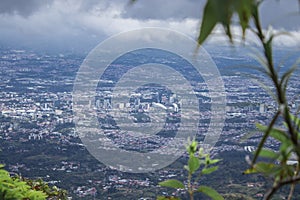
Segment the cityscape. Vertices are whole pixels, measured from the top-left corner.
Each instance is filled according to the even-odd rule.
[[[183,167],[179,167],[187,158],[187,154],[183,155],[170,166],[147,174],[134,174],[126,173],[105,165],[94,158],[88,151],[88,147],[82,143],[75,126],[72,94],[73,86],[77,71],[83,61],[84,56],[68,54],[50,55],[37,53],[32,51],[0,48],[0,142],[1,146],[0,163],[5,163],[8,170],[26,177],[35,178],[41,178],[50,184],[55,184],[67,190],[70,196],[74,199],[82,198],[113,199],[125,195],[137,199],[154,199],[157,194],[170,194],[169,191],[158,186],[159,181],[173,177],[181,177],[183,173]],[[127,95],[127,102],[114,102],[112,91],[119,73],[135,63],[142,64],[147,56],[153,56],[149,50],[128,57],[115,65],[114,70],[108,72],[99,83],[94,100],[87,103],[97,115],[99,127],[107,138],[120,148],[125,150],[146,153],[162,147],[175,137],[183,117],[181,112],[183,97],[158,84],[149,84],[139,88]],[[277,106],[270,95],[263,89],[259,82],[247,75],[251,73],[263,80],[257,72],[242,68],[232,66],[251,64],[256,62],[242,50],[233,56],[229,51],[229,47],[216,48],[208,47],[209,52],[221,73],[225,85],[226,105],[226,117],[222,133],[216,145],[211,152],[212,156],[223,159],[224,165],[220,172],[228,171],[225,165],[238,165],[236,159],[240,158],[245,171],[247,164],[244,157],[254,151],[261,136],[255,129],[255,123],[267,124],[272,117]],[[210,121],[211,114],[210,110],[211,100],[206,94],[208,92],[206,84],[203,80],[192,78],[191,84],[196,92],[200,108],[199,124],[196,139],[201,143],[207,133]],[[242,178],[239,183],[255,198],[260,198],[264,187],[264,181],[260,179]],[[299,73],[295,73],[288,88],[288,96],[291,100],[290,109],[297,109],[300,105]],[[146,126],[153,123],[163,127],[157,134],[141,135],[134,134],[131,128],[135,127]],[[131,123],[118,123],[119,114],[113,114],[114,110],[122,111]],[[163,110],[165,120],[161,121],[160,116],[150,116],[154,110]],[[291,50],[279,49],[275,51],[279,60]],[[267,148],[276,149],[279,145],[271,139],[267,144]],[[165,63],[170,62],[170,57],[166,58],[161,54],[158,60]],[[236,179],[240,178],[237,172],[230,175]],[[178,67],[182,67],[182,62],[174,60]],[[129,131],[121,132],[120,126]],[[288,62],[294,62],[292,57]],[[187,70],[186,74],[193,74]],[[175,191],[180,195],[182,191]]]

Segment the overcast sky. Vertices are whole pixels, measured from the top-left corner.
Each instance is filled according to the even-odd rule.
[[[129,6],[128,4],[129,0],[31,0],[0,0],[0,45],[21,48],[28,48],[57,51],[67,51],[86,52],[90,50],[103,40],[114,34],[138,28],[147,27],[159,27],[170,28],[182,32],[196,38],[196,36],[205,0],[139,0],[136,4]],[[272,25],[274,30],[290,30],[294,35],[294,39],[284,39],[276,41],[278,45],[296,45],[300,46],[300,16],[298,0],[266,0],[263,4],[261,12],[264,26]]]

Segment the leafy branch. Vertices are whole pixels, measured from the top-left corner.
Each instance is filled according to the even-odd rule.
[[[199,179],[204,175],[212,173],[218,169],[218,166],[210,166],[219,162],[219,159],[211,159],[209,154],[205,154],[202,148],[198,149],[198,143],[194,140],[188,143],[187,150],[189,157],[188,164],[183,167],[188,171],[187,184],[185,185],[181,181],[173,179],[167,180],[159,183],[160,186],[168,187],[176,189],[179,189],[187,191],[190,200],[194,200],[194,193],[198,192],[202,193],[208,196],[214,200],[222,200],[224,199],[217,191],[210,187],[203,185],[197,186]],[[180,198],[175,197],[171,197],[159,196],[157,200],[178,199]],[[197,176],[194,178],[195,174]]]
[[[10,176],[9,172],[3,169],[4,165],[0,165],[0,199],[11,200],[20,199],[41,200],[45,200],[46,198],[50,200],[63,200],[67,199],[67,194],[65,190],[60,189],[55,186],[51,187],[41,180],[35,180],[25,179],[17,176],[13,177]]]
[[[288,198],[291,199],[294,190],[295,184],[299,182],[300,145],[299,144],[299,125],[300,119],[291,114],[286,96],[286,92],[289,80],[297,66],[297,63],[281,76],[274,66],[273,57],[272,43],[274,39],[279,34],[274,34],[270,29],[267,33],[262,29],[259,8],[263,0],[208,0],[204,9],[203,19],[198,38],[198,44],[201,45],[211,33],[216,24],[220,23],[224,27],[225,33],[232,42],[232,36],[230,28],[232,21],[232,17],[235,13],[239,16],[240,26],[242,30],[244,40],[245,38],[246,29],[252,31],[258,38],[262,46],[263,56],[259,56],[259,60],[263,68],[258,70],[268,76],[275,88],[277,94],[274,94],[278,107],[276,113],[268,126],[264,126],[258,125],[258,129],[264,133],[252,160],[250,169],[245,173],[253,173],[255,172],[262,173],[273,178],[273,185],[266,194],[264,199],[269,200],[278,189],[285,185],[291,185],[291,189]],[[272,137],[281,143],[279,152],[264,149],[265,142],[271,137]],[[273,127],[280,117],[283,118],[285,129],[281,130]],[[297,166],[289,165],[286,163],[291,159],[292,155],[296,156]],[[271,160],[268,162],[257,162],[258,157],[266,157]],[[252,19],[254,26],[251,27],[249,23]]]

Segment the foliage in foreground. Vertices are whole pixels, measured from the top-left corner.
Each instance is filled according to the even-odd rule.
[[[279,142],[280,146],[278,151],[261,147],[256,153],[259,152],[258,157],[265,158],[263,161],[257,162],[249,169],[244,172],[247,173],[260,173],[271,178],[274,182],[272,187],[266,195],[271,197],[279,188],[285,185],[290,184],[290,192],[288,196],[288,200],[292,198],[296,183],[300,182],[299,173],[299,160],[296,160],[297,156],[294,150],[296,148],[289,137],[288,130],[287,132],[288,127],[285,122],[285,129],[272,127],[268,133],[268,137],[270,137]],[[292,121],[297,131],[299,138],[300,134],[300,119],[292,115],[291,114]],[[262,132],[266,132],[269,127],[257,123],[257,128]]]
[[[219,166],[211,166],[219,162],[219,159],[211,159],[209,154],[205,154],[202,148],[198,148],[198,143],[194,140],[187,145],[187,151],[189,155],[188,165],[184,166],[188,173],[187,182],[186,187],[181,181],[173,179],[167,180],[159,183],[160,186],[168,187],[176,189],[185,190],[189,194],[189,198],[192,200],[194,199],[194,193],[198,192],[202,193],[208,196],[214,200],[223,200],[223,198],[217,191],[212,188],[208,186],[202,185],[198,186],[198,182],[202,175],[206,175],[211,173],[217,170]],[[160,196],[156,199],[161,200],[171,200],[169,199],[177,200],[181,198],[176,197],[172,197]]]
[[[47,199],[56,200],[63,200],[67,199],[67,194],[65,190],[58,189],[56,186],[51,187],[41,180],[36,180],[24,179],[20,177],[14,177],[10,176],[9,172],[3,169],[4,165],[0,165],[0,199],[11,200],[25,199],[34,200],[43,200]]]
[[[283,185],[290,185],[291,187],[288,199],[292,199],[295,184],[298,184],[300,180],[299,170],[300,156],[300,142],[299,127],[300,121],[297,116],[292,115],[287,97],[287,89],[290,78],[299,64],[299,61],[297,62],[281,75],[279,66],[274,65],[272,45],[274,38],[280,35],[288,33],[283,32],[279,33],[274,33],[270,27],[266,32],[262,27],[259,10],[259,6],[263,3],[263,0],[207,0],[204,10],[202,23],[198,38],[199,45],[201,45],[212,32],[215,26],[219,23],[224,27],[225,33],[232,42],[233,35],[230,28],[233,23],[232,19],[235,13],[239,17],[240,25],[244,37],[247,30],[254,32],[262,47],[262,53],[257,52],[257,59],[261,66],[253,67],[257,70],[268,77],[272,81],[272,86],[265,86],[269,94],[274,97],[274,100],[277,104],[277,110],[268,126],[258,125],[258,129],[264,133],[253,158],[250,162],[250,169],[245,173],[252,173],[257,172],[267,176],[271,176],[273,181],[272,187],[266,193],[264,199],[269,200]],[[280,148],[278,152],[271,150],[264,149],[265,143],[269,138],[275,138],[280,144]],[[274,127],[275,123],[282,119],[286,129],[279,129]],[[258,157],[266,157],[269,159],[264,162],[257,162]],[[294,156],[295,165],[287,164]],[[275,90],[270,90],[273,86]]]

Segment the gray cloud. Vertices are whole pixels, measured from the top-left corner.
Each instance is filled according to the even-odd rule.
[[[52,3],[52,0],[48,0],[44,1],[38,0],[1,0],[0,3],[0,13],[3,14],[18,14],[24,16],[28,16],[35,12],[41,7]]]
[[[106,38],[114,34],[138,28],[149,27],[160,27],[173,29],[187,34],[195,38],[196,36],[205,0],[168,0],[164,1],[158,0],[140,0],[132,6],[128,6],[129,0],[116,0],[112,1],[106,0],[49,0],[45,1],[37,0],[0,0],[0,45],[11,46],[50,48],[59,50],[64,49],[68,50],[79,49],[77,51],[88,50],[95,46]],[[276,29],[284,29],[300,31],[300,15],[293,15],[290,13],[299,13],[297,0],[290,0],[280,1],[271,0],[263,2],[261,12],[264,19],[264,27],[271,25]]]
[[[170,1],[152,0],[138,0],[135,4],[128,6],[129,0],[116,0],[112,1],[104,0],[65,0],[63,5],[68,7],[62,9],[69,10],[68,6],[72,6],[76,5],[78,7],[77,12],[90,12],[94,10],[105,12],[110,7],[117,5],[122,8],[120,18],[129,18],[141,20],[145,20],[154,19],[158,20],[177,19],[191,18],[200,19],[202,15],[202,11],[206,0],[174,0]],[[267,1],[264,1],[261,8],[262,17],[264,19],[264,25],[273,24],[278,27],[289,28],[299,27],[300,23],[299,16],[299,4],[298,0],[290,0],[280,1],[271,0]],[[27,1],[19,0],[0,0],[0,13],[4,14],[13,15],[18,14],[27,17],[45,7],[51,7],[56,0],[25,0]],[[54,11],[50,9],[49,12]]]
[[[167,19],[176,19],[191,18],[200,19],[203,13],[202,12],[205,2],[205,0],[174,0],[170,1],[152,0],[139,0],[133,6],[123,10],[122,17],[125,17],[143,20],[154,19],[166,20]],[[269,0],[263,2],[261,8],[261,14],[263,21],[263,26],[266,27],[270,25],[274,26],[276,28],[282,28],[296,30],[300,28],[299,0],[289,0],[281,1]]]
[[[96,0],[86,0],[84,1],[80,1],[80,6],[79,10],[83,12],[87,12],[92,10],[96,8],[95,7],[100,10],[103,11],[109,7],[110,5],[114,3],[114,1],[110,1]],[[117,1],[115,0],[115,3],[118,3],[118,0]],[[72,1],[75,3],[76,3],[76,1]]]
[[[269,24],[276,28],[282,28],[286,29],[299,30],[300,28],[300,19],[299,4],[298,0],[288,0],[280,1],[271,0],[267,1],[263,1],[261,8],[261,13],[263,24],[266,28]]]
[[[127,17],[141,19],[170,19],[195,18],[199,19],[201,16],[201,12],[204,6],[205,0],[174,0],[170,1],[152,0],[151,1],[147,0],[140,0],[132,6],[127,8],[124,12],[122,16]]]

